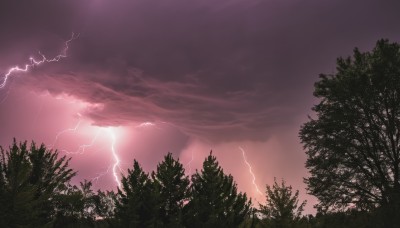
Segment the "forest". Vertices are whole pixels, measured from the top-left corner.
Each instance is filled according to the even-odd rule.
[[[212,152],[204,160],[202,168],[189,177],[178,159],[168,152],[153,172],[147,174],[136,159],[126,175],[122,176],[121,185],[117,191],[93,191],[91,182],[86,180],[77,185],[71,185],[71,180],[79,170],[74,170],[69,167],[70,158],[59,154],[57,150],[48,149],[42,144],[13,141],[8,148],[0,150],[0,227],[398,227],[400,223],[400,45],[386,40],[379,40],[372,52],[362,52],[355,48],[352,57],[337,59],[336,74],[320,74],[320,80],[315,83],[314,96],[320,101],[311,109],[315,113],[300,128],[299,135],[307,157],[305,165],[310,175],[303,180],[307,185],[307,192],[318,199],[316,215],[304,214],[305,201],[300,201],[299,192],[284,180],[277,177],[272,185],[264,185],[266,201],[256,205],[245,193],[239,191],[232,175],[225,173]]]

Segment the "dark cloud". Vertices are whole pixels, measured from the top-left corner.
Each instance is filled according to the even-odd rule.
[[[355,45],[369,50],[378,38],[389,38],[394,41],[400,41],[398,26],[399,17],[398,11],[400,4],[395,1],[301,1],[253,0],[239,1],[129,0],[104,1],[13,1],[1,2],[0,25],[9,32],[0,38],[1,60],[7,60],[0,65],[3,70],[12,61],[17,62],[38,47],[43,47],[50,54],[60,48],[63,39],[68,39],[71,31],[80,32],[80,37],[71,43],[70,58],[60,63],[36,69],[33,75],[17,79],[35,90],[47,90],[54,94],[67,93],[96,105],[86,111],[85,115],[89,117],[98,125],[124,125],[138,121],[157,121],[171,123],[185,133],[219,141],[240,139],[265,140],[279,127],[294,124],[297,117],[306,115],[312,103],[312,85],[320,72],[334,71],[336,57],[349,54]],[[14,54],[15,50],[20,50],[20,54]]]

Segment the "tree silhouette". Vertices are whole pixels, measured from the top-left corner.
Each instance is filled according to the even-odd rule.
[[[54,199],[56,195],[60,193],[63,188],[75,174],[72,169],[67,168],[69,160],[65,157],[58,158],[58,151],[47,150],[43,144],[38,148],[33,142],[29,149],[26,142],[17,145],[15,138],[13,144],[7,152],[0,146],[0,182],[2,182],[0,188],[0,201],[3,204],[0,208],[0,220],[6,227],[11,226],[39,226],[50,222],[54,216]]]
[[[92,226],[97,215],[96,212],[96,206],[95,201],[96,195],[91,189],[92,183],[84,179],[84,182],[80,182],[80,187],[68,185],[64,188],[62,194],[57,194],[54,199],[56,211],[55,219],[52,223],[54,227],[77,226],[81,227]]]
[[[238,227],[249,215],[251,202],[247,200],[246,194],[239,193],[231,175],[225,175],[222,169],[219,165],[215,157],[210,153],[203,163],[203,168],[200,173],[196,171],[196,173],[192,175],[191,197],[186,208],[185,218],[186,226],[189,227]]]
[[[320,202],[318,206],[321,211],[330,210],[334,211],[355,206],[361,210],[372,210],[378,207],[387,215],[388,224],[400,224],[400,80],[400,46],[396,43],[390,43],[386,40],[379,40],[372,52],[361,53],[358,49],[354,50],[353,58],[337,59],[337,73],[330,75],[321,74],[320,81],[316,83],[314,95],[322,100],[313,109],[316,113],[316,119],[311,118],[301,127],[300,136],[306,150],[307,156],[306,166],[312,175],[305,180],[311,194],[316,196]]]
[[[121,178],[122,189],[118,189],[116,207],[116,218],[118,221],[120,227],[151,227],[155,225],[157,221],[157,208],[156,208],[158,196],[154,190],[154,184],[149,177],[149,175],[144,172],[136,160],[134,160],[133,170],[128,169],[128,175]]]
[[[173,158],[171,153],[168,153],[160,164],[158,164],[156,173],[153,173],[153,180],[155,184],[155,189],[159,194],[159,198],[158,202],[160,219],[164,227],[182,227],[182,210],[184,205],[184,201],[188,199],[189,181],[188,177],[185,174],[182,164],[177,160]]]
[[[104,221],[105,219],[107,223],[112,223],[112,221],[115,215],[115,209],[116,205],[115,204],[117,199],[117,195],[112,191],[108,191],[104,192],[100,190],[98,190],[96,195],[94,196],[94,200],[96,215],[103,219]]]
[[[266,224],[268,224],[268,227],[295,227],[300,220],[306,201],[304,201],[298,206],[299,201],[298,199],[299,193],[298,189],[293,196],[292,186],[287,186],[283,179],[280,185],[277,182],[275,177],[273,186],[266,185],[266,194],[267,198],[266,205],[260,204],[260,213],[264,216]]]

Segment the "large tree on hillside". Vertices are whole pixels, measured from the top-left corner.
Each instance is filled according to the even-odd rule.
[[[41,226],[50,222],[54,217],[55,210],[53,202],[56,195],[60,193],[65,186],[75,174],[68,166],[68,160],[65,156],[58,159],[57,151],[48,150],[44,145],[37,147],[33,142],[29,148],[26,142],[18,144],[14,140],[13,145],[6,151],[0,146],[0,225],[7,227],[12,226]]]
[[[352,57],[337,59],[337,73],[328,75],[322,74],[319,81],[315,84],[315,90],[314,95],[321,100],[313,109],[316,114],[316,118],[311,118],[301,127],[300,138],[306,150],[307,158],[306,166],[310,172],[311,176],[305,179],[310,193],[318,198],[320,202],[318,206],[322,209],[337,210],[354,206],[360,209],[370,210],[378,207],[387,212],[389,219],[400,218],[400,46],[396,43],[390,43],[386,40],[379,40],[372,52],[362,53],[356,48]]]
[[[128,169],[128,175],[122,177],[121,183],[122,185],[122,189],[118,189],[116,205],[116,211],[115,215],[119,227],[154,227],[157,223],[157,203],[158,195],[154,188],[154,184],[147,173],[145,173],[137,161],[135,159],[134,162],[133,169]]]
[[[173,158],[171,153],[168,153],[164,158],[164,159],[157,167],[156,173],[153,173],[153,179],[155,186],[156,191],[159,192],[158,207],[159,205],[159,214],[163,227],[182,227],[182,210],[185,202],[188,198],[189,183],[189,178],[185,175],[185,171],[181,163]]]
[[[200,173],[196,171],[192,176],[191,195],[190,200],[185,208],[185,222],[188,227],[238,227],[249,216],[251,203],[247,198],[246,194],[238,193],[236,184],[235,184],[231,175],[225,175],[222,168],[219,165],[215,157],[210,153],[203,163],[203,168]]]

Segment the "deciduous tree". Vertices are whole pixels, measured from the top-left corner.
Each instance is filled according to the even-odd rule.
[[[400,46],[396,43],[391,43],[387,40],[379,40],[372,52],[361,52],[356,48],[352,57],[337,59],[337,72],[329,75],[323,74],[315,85],[314,95],[321,100],[313,109],[316,113],[315,118],[311,118],[301,127],[300,136],[306,150],[307,158],[306,166],[312,175],[305,179],[309,192],[319,199],[319,210],[339,210],[355,206],[359,210],[373,210],[378,207],[387,215],[388,224],[400,224],[400,79]]]
[[[280,186],[274,178],[274,183],[271,188],[268,184],[266,187],[266,194],[267,200],[265,205],[260,204],[260,211],[264,218],[264,220],[269,226],[267,227],[296,227],[296,225],[299,225],[300,218],[306,204],[306,201],[303,201],[299,206],[299,193],[298,189],[293,195],[292,186],[287,186],[283,179]]]

